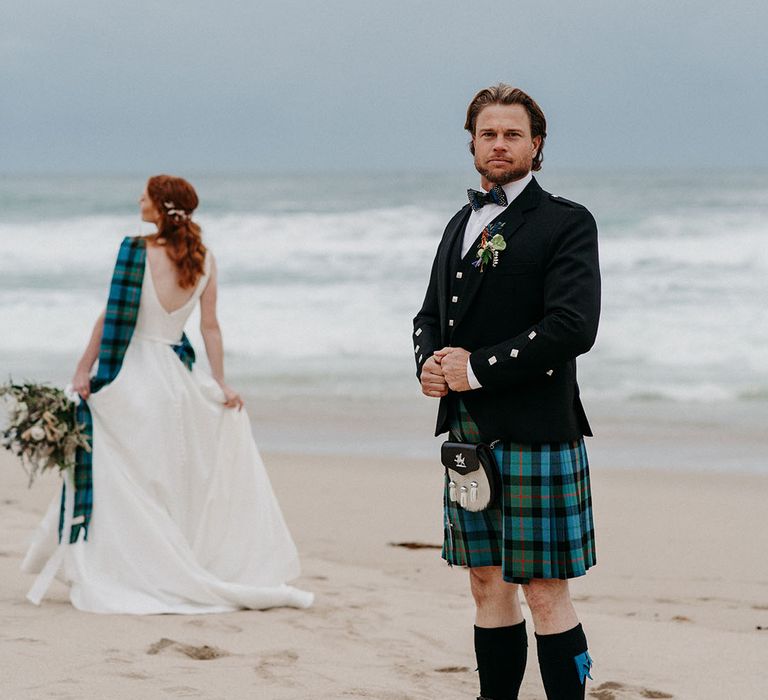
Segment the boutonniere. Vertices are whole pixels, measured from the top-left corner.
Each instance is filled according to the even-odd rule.
[[[506,242],[499,232],[504,225],[504,222],[494,222],[483,229],[480,242],[476,254],[477,259],[471,264],[483,272],[485,265],[491,263],[494,268],[498,265],[499,252],[505,250],[506,246]]]

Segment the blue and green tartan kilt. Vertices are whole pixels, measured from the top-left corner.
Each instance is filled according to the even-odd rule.
[[[444,538],[442,556],[449,564],[470,567],[501,566],[504,581],[526,584],[532,579],[566,579],[581,576],[596,563],[589,470],[584,440],[580,439],[571,442],[526,444],[500,441],[493,449],[500,472],[501,489],[495,503],[478,513],[466,511],[448,499],[447,478],[444,493]],[[451,427],[451,439],[471,443],[480,441],[479,430],[460,400]]]

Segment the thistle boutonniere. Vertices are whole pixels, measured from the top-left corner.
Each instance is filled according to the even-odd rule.
[[[482,272],[487,264],[491,263],[494,268],[498,265],[499,252],[505,250],[506,246],[506,242],[499,232],[504,225],[504,222],[494,222],[483,229],[480,243],[477,249],[476,255],[477,259],[472,264]]]

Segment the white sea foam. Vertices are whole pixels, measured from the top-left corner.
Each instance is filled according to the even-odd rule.
[[[234,208],[221,205],[202,211],[199,220],[218,262],[220,277],[220,313],[231,373],[269,393],[311,393],[400,395],[414,381],[410,323],[423,298],[432,259],[446,221],[461,204],[459,182],[455,204],[435,195],[418,202],[394,180],[374,183],[369,192],[373,206],[344,209],[337,196],[329,206],[334,178],[329,177],[324,189],[308,196],[306,207],[280,207],[262,198],[249,207],[242,197]],[[603,313],[598,341],[593,351],[579,362],[584,394],[629,400],[766,401],[768,384],[768,205],[759,178],[746,195],[743,183],[733,189],[697,184],[676,183],[677,198],[661,187],[638,196],[638,177],[590,186],[582,180],[567,181],[553,190],[588,204],[600,223],[603,282]],[[121,209],[118,200],[97,209],[98,186],[91,181],[82,187],[85,216],[74,216],[72,203],[64,214],[55,207],[55,183],[51,185],[51,202],[41,205],[41,215],[28,211],[0,218],[0,329],[0,371],[65,378],[85,344],[92,323],[104,303],[115,252],[122,237],[140,232],[135,215]],[[680,192],[688,192],[693,204],[680,207]],[[244,182],[242,191],[260,191],[254,183]],[[212,183],[213,192],[224,191],[226,182]],[[365,195],[365,182],[355,185]]]

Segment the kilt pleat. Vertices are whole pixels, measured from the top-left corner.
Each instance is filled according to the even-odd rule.
[[[584,442],[583,438],[571,442],[533,443],[500,442],[493,448],[500,471],[501,492],[497,502],[484,511],[472,513],[449,501],[446,481],[444,493],[444,539],[442,557],[451,564],[470,567],[501,566],[504,580],[516,583],[526,583],[533,578],[567,579],[583,575],[596,561],[589,468]],[[468,442],[480,441],[479,430],[462,403],[458,402],[456,417],[451,427],[452,439]]]

